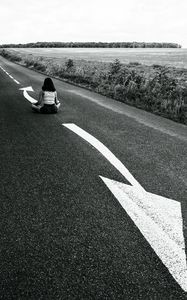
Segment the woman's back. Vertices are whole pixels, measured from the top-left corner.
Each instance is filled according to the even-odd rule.
[[[55,90],[55,92],[49,91],[43,91],[43,103],[49,105],[55,104],[56,92]]]

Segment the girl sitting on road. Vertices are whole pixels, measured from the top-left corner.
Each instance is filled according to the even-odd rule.
[[[44,113],[57,113],[59,109],[60,105],[60,103],[57,97],[57,93],[52,80],[51,78],[46,78],[44,81],[42,88],[42,90],[39,94],[39,100],[36,104],[32,104],[32,109],[37,112]]]

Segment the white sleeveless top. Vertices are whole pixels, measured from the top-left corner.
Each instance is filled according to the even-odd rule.
[[[54,92],[46,91],[42,92],[44,93],[43,98],[43,103],[46,104],[50,105],[55,104],[56,91]]]

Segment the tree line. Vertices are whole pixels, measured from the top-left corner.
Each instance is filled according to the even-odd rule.
[[[182,46],[176,43],[162,43],[154,42],[150,43],[142,42],[37,42],[35,43],[30,43],[20,44],[22,43],[17,44],[11,43],[13,44],[4,44],[0,45],[0,48],[181,48]]]

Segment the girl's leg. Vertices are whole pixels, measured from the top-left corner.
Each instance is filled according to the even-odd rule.
[[[57,103],[59,104],[56,104],[57,110],[58,111],[60,107],[61,103]]]
[[[36,105],[32,104],[32,110],[36,112],[40,112],[41,106],[40,105]]]

